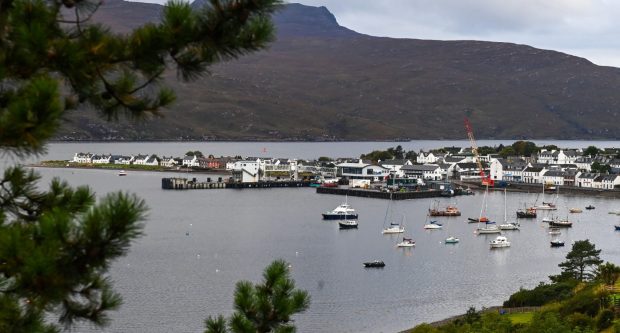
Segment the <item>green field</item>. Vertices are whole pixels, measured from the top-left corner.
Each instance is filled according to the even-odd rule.
[[[518,323],[526,324],[531,322],[534,312],[525,312],[521,313],[517,313],[505,315],[510,319],[513,324],[520,324]]]

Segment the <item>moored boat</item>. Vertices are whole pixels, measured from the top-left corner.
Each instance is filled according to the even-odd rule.
[[[616,231],[620,231],[620,224],[616,225],[614,225],[614,227]]]
[[[509,247],[510,245],[510,243],[506,237],[502,236],[498,236],[496,239],[491,241],[490,243],[490,247],[493,248],[498,248]]]
[[[459,238],[452,236],[451,236],[447,238],[446,239],[444,242],[446,244],[455,244],[460,242]]]
[[[553,221],[549,222],[549,225],[555,227],[572,227],[572,222],[571,222],[567,219],[560,220],[558,219],[554,219]]]
[[[322,214],[324,220],[338,220],[353,219],[357,219],[358,215],[352,207],[345,202],[345,203],[339,205],[338,207],[331,211]]]
[[[404,231],[404,227],[399,224],[397,224],[391,223],[390,226],[387,227],[382,230],[382,234],[390,234],[403,233]]]
[[[381,268],[385,267],[385,263],[383,261],[373,260],[375,261],[365,262],[363,263],[364,267],[369,268]]]
[[[549,233],[551,235],[560,235],[561,233],[561,232],[560,228],[556,227],[551,227],[550,226],[548,234]]]
[[[127,174],[125,170],[121,170],[118,172],[118,176],[126,176]]]
[[[563,247],[565,244],[565,242],[560,240],[554,240],[550,241],[550,243],[551,247]]]
[[[532,207],[528,207],[530,208],[522,209],[518,210],[516,214],[517,214],[517,218],[535,218],[537,217],[536,208]]]
[[[582,213],[582,210],[579,208],[570,208],[569,211],[571,213]]]
[[[499,227],[500,230],[519,230],[520,226],[520,224],[515,222],[511,222],[511,223],[500,224]]]
[[[339,224],[339,228],[342,229],[357,229],[358,227],[358,222],[355,220],[343,220],[338,222]]]
[[[403,238],[403,240],[397,244],[397,247],[411,247],[415,246],[415,242],[410,238]]]
[[[438,208],[429,209],[429,216],[461,216],[461,213],[456,206],[447,206],[444,210],[436,209]]]
[[[439,229],[444,228],[442,227],[444,226],[436,221],[428,221],[430,222],[424,225],[424,229],[430,230]]]
[[[585,207],[585,209],[590,210],[594,209],[596,208],[592,205],[589,205]]]

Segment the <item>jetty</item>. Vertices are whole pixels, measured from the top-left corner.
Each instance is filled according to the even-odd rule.
[[[390,192],[374,190],[351,188],[316,187],[316,193],[323,194],[328,194],[345,195],[359,197],[386,199],[401,200],[442,197],[442,191],[440,190],[406,191],[402,191]]]
[[[162,189],[169,190],[179,190],[202,189],[237,189],[260,188],[279,188],[302,187],[310,187],[310,181],[264,181],[249,183],[227,181],[223,181],[221,177],[216,180],[218,181],[212,181],[208,177],[206,182],[200,182],[195,178],[190,179],[177,177],[175,178],[162,178]]]

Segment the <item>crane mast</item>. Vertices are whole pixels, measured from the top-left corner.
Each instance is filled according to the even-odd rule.
[[[494,181],[490,177],[485,174],[480,158],[477,145],[474,137],[473,130],[469,121],[466,116],[464,119],[465,126],[470,143],[472,150],[473,155],[474,153],[474,158],[478,168],[481,179],[481,185],[494,186]]]

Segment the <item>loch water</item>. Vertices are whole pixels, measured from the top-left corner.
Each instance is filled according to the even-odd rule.
[[[100,196],[113,191],[129,191],[143,198],[150,208],[143,236],[132,245],[129,255],[115,262],[110,273],[116,289],[123,295],[124,303],[118,311],[111,313],[111,324],[102,330],[86,326],[77,328],[78,332],[203,332],[204,319],[210,315],[231,314],[235,283],[240,280],[260,281],[263,268],[277,257],[288,261],[297,286],[308,291],[312,298],[309,310],[294,317],[299,332],[398,332],[423,322],[429,322],[462,313],[470,306],[480,307],[498,305],[521,287],[532,287],[559,271],[558,264],[563,260],[574,240],[589,239],[602,250],[602,259],[620,263],[620,232],[614,231],[613,225],[620,223],[620,216],[607,214],[611,210],[620,210],[620,200],[559,194],[556,215],[574,220],[573,228],[563,230],[560,238],[566,241],[566,248],[550,248],[547,225],[541,222],[544,212],[536,220],[520,219],[521,230],[504,232],[513,245],[509,248],[490,250],[488,244],[496,235],[474,235],[475,224],[466,223],[467,217],[479,217],[483,194],[450,198],[395,201],[391,210],[394,216],[405,221],[406,236],[412,236],[417,245],[411,249],[399,249],[395,246],[402,236],[381,235],[389,201],[378,199],[349,197],[348,201],[359,213],[359,230],[339,230],[337,222],[321,220],[321,213],[334,208],[346,199],[342,196],[318,194],[311,188],[166,191],[161,189],[161,178],[173,176],[196,177],[201,181],[213,175],[201,175],[128,171],[128,176],[120,177],[112,170],[62,169],[37,168],[44,185],[57,176],[73,185],[88,185]],[[237,151],[228,143],[211,150],[195,145],[184,144],[172,152],[174,144],[139,143],[114,145],[96,144],[52,144],[47,155],[39,159],[69,159],[75,152],[116,153],[151,153],[180,155],[187,150],[197,150],[218,155],[249,155],[242,149],[260,151],[261,146],[269,143],[238,144]],[[330,155],[326,143],[311,144],[289,143],[277,145],[276,151],[288,152],[299,151],[311,158],[321,156],[357,156],[362,152],[394,146],[390,143],[341,143],[337,154]],[[462,217],[437,217],[444,226],[442,230],[427,231],[423,229],[427,208],[436,203],[442,206],[454,204],[462,211]],[[515,210],[540,199],[540,193],[507,193],[508,220],[515,220]],[[488,196],[487,216],[499,222],[504,218],[504,193],[493,191]],[[382,259],[387,265],[382,269],[364,269],[361,262]],[[568,208],[583,208],[591,203],[596,209],[578,214],[568,214]],[[444,244],[443,240],[450,235],[459,236],[460,244]],[[293,157],[301,155],[279,154],[273,157]]]

